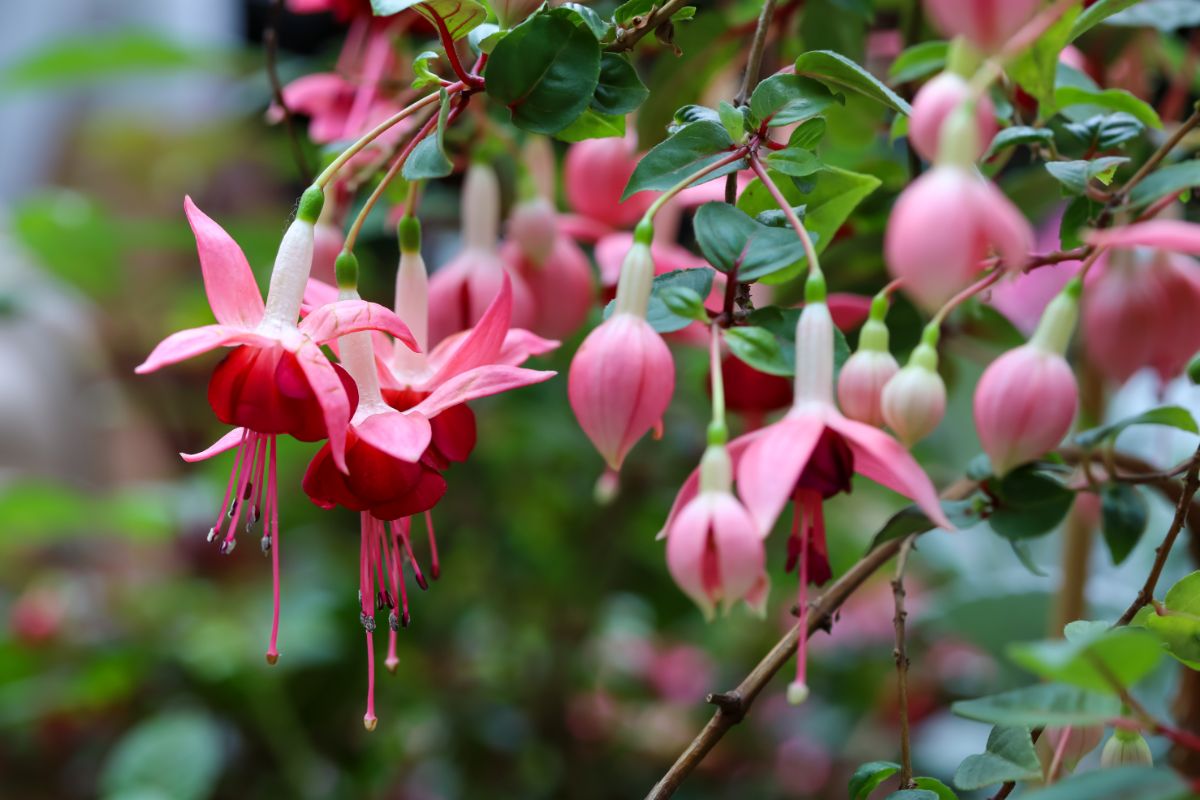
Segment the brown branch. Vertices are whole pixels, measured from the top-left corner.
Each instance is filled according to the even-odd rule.
[[[1116,626],[1127,625],[1141,608],[1152,602],[1155,589],[1171,550],[1180,532],[1184,526],[1194,496],[1200,485],[1200,447],[1193,456],[1176,505],[1176,512],[1168,531],[1162,542],[1156,550],[1156,557],[1150,573],[1136,598],[1117,621]]]
[[[1200,109],[1196,109],[1179,127],[1147,160],[1122,188],[1112,198],[1110,202],[1113,207],[1123,204],[1132,190],[1159,165],[1159,164],[1190,131],[1200,125]]]
[[[893,652],[897,673],[897,698],[900,729],[900,744],[901,756],[899,776],[899,790],[914,788],[912,767],[908,707],[907,681],[909,662],[906,645],[906,627],[907,611],[905,605],[906,592],[904,585],[904,576],[909,556],[915,540],[915,534],[904,538],[899,549],[895,576],[891,584],[893,593],[895,612],[893,620],[895,635],[895,647]]]
[[[800,632],[798,624],[792,628],[751,671],[734,690],[711,695],[709,701],[717,706],[717,711],[646,797],[646,800],[660,800],[671,797],[679,786],[720,740],[731,727],[742,720],[758,695],[779,670],[794,656],[799,640]],[[822,594],[811,610],[804,635],[810,636],[817,630],[828,629],[835,613],[852,593],[889,561],[898,554],[905,540],[893,539],[881,544],[866,555]],[[977,486],[976,482],[964,479],[948,487],[941,495],[947,499],[966,499]]]
[[[265,54],[265,66],[274,101],[281,111],[285,128],[299,173],[306,184],[311,183],[312,175],[295,123],[294,118],[284,98],[282,87],[277,71],[278,27],[279,18],[282,11],[283,0],[274,0],[271,5],[267,23],[263,31],[263,38]]]
[[[775,8],[776,0],[765,0],[761,9],[757,22],[745,70],[739,91],[736,95],[733,103],[735,107],[745,105],[750,95],[752,87],[757,85],[765,49],[766,40]]]
[[[693,0],[668,0],[663,5],[654,9],[642,19],[636,27],[625,29],[618,29],[617,39],[606,47],[607,52],[621,52],[631,50],[640,40],[663,24],[669,21],[674,14]]]

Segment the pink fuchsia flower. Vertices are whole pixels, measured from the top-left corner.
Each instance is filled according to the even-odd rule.
[[[887,308],[887,298],[882,296],[877,298],[871,310],[871,315],[860,333],[859,347],[843,366],[838,379],[837,390],[838,404],[848,418],[881,428],[884,421],[881,405],[881,397],[884,385],[899,371],[899,365],[888,350],[889,334],[883,318]]]
[[[931,162],[937,158],[942,127],[949,114],[969,100],[971,93],[966,80],[953,72],[943,72],[922,86],[914,98],[909,123],[909,141],[921,156]],[[978,160],[987,150],[998,129],[994,106],[985,93],[975,104],[974,122],[977,128],[974,160]]]
[[[340,21],[345,21],[355,17],[365,16],[369,18],[373,13],[369,0],[287,0],[288,11],[298,14],[331,13]]]
[[[575,355],[569,372],[568,395],[574,413],[585,433],[613,470],[619,470],[627,453],[646,432],[659,426],[674,390],[674,364],[666,344],[645,319],[655,266],[645,236],[638,239],[630,249],[623,266],[612,316],[589,334]]]
[[[763,538],[749,513],[732,493],[732,463],[725,445],[717,444],[708,446],[700,465],[699,492],[670,521],[665,531],[667,543],[667,565],[676,583],[701,609],[707,619],[711,620],[716,606],[721,603],[726,611],[734,602],[744,599],[761,614],[764,610],[767,583]]]
[[[524,280],[510,270],[498,253],[499,203],[499,185],[494,171],[488,166],[476,163],[468,169],[462,192],[463,249],[453,260],[434,273],[429,282],[429,326],[430,342],[436,343],[475,324],[498,293],[507,276],[511,280],[513,325],[526,329],[533,318],[533,300]]]
[[[637,165],[637,150],[635,137],[627,136],[623,138],[589,139],[570,145],[564,163],[564,179],[567,201],[573,211],[592,221],[613,229],[629,228],[639,220],[657,196],[652,192],[638,192],[622,202],[622,194]]]
[[[1058,445],[1070,428],[1076,410],[1078,395],[1075,378],[1063,355],[1075,325],[1080,287],[1079,280],[1073,280],[1048,307],[1030,342],[1004,354],[986,369],[977,386],[974,398],[974,419],[980,440],[996,475],[1002,476],[1015,467],[1039,457]]]
[[[907,187],[896,202],[888,222],[885,238],[885,254],[891,276],[903,280],[903,290],[925,309],[934,310],[969,283],[979,271],[988,256],[994,249],[1007,269],[1018,270],[1023,267],[1033,240],[1032,228],[1018,209],[990,182],[964,168],[952,164],[935,166]]]
[[[925,0],[926,11],[937,27],[948,37],[964,36],[976,47],[986,52],[998,51],[1032,16],[1042,0]]]
[[[1088,278],[1083,307],[1083,327],[1088,358],[1109,379],[1122,383],[1143,367],[1152,367],[1163,382],[1179,374],[1200,346],[1200,328],[1195,323],[1195,311],[1200,303],[1200,269],[1194,260],[1182,253],[1200,254],[1200,225],[1172,220],[1159,220],[1090,233],[1088,240],[1095,245],[1113,248],[1097,263]]]
[[[263,547],[272,551],[275,582],[275,614],[268,661],[277,659],[279,529],[275,469],[276,437],[283,433],[308,442],[328,437],[335,464],[345,470],[346,429],[357,402],[357,389],[343,369],[330,363],[319,346],[357,331],[382,330],[413,347],[412,334],[390,310],[374,304],[350,300],[328,304],[312,312],[299,326],[296,322],[313,255],[313,226],[324,200],[321,191],[314,186],[304,193],[297,216],[281,240],[265,305],[244,255],[233,239],[187,198],[184,207],[196,238],[206,292],[218,324],[175,333],[158,345],[137,371],[140,375],[223,346],[234,348],[216,368],[209,389],[209,401],[220,420],[236,428],[203,453],[183,456],[190,461],[204,459],[234,447],[238,452],[216,523],[209,533],[210,541],[220,538],[222,552],[233,552],[239,520],[244,512],[251,528],[261,517],[264,521]]]
[[[562,338],[574,334],[587,320],[596,298],[595,280],[592,267],[586,255],[574,241],[567,236],[559,234],[555,238],[544,262],[539,264],[525,254],[512,242],[506,243],[499,252],[506,262],[524,281],[530,292],[533,306],[533,317],[529,326],[535,333],[552,338]]]
[[[1075,260],[1041,266],[1027,272],[1015,273],[991,287],[988,301],[999,311],[1026,337],[1031,336],[1046,307],[1063,288],[1079,271],[1082,262]],[[1062,214],[1061,209],[1052,215],[1037,228],[1034,246],[1039,253],[1058,249]]]

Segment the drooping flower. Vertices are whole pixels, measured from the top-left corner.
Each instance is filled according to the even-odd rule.
[[[908,139],[922,157],[931,162],[938,156],[942,127],[948,116],[970,98],[970,90],[966,80],[952,72],[943,72],[922,86],[914,98],[909,123]],[[984,93],[975,104],[974,121],[977,127],[974,154],[974,159],[982,158],[998,129],[994,107],[989,97]]]
[[[885,254],[890,274],[903,281],[903,290],[925,309],[934,310],[969,283],[984,265],[984,261],[994,249],[1007,269],[1020,270],[1026,261],[1034,237],[1030,224],[1008,198],[990,182],[960,166],[939,164],[924,174],[906,188],[896,202],[888,221],[885,239]]]
[[[882,391],[881,406],[883,418],[902,443],[909,447],[933,432],[944,418],[946,402],[946,387],[937,370],[938,360],[936,345],[938,330],[935,324],[927,328],[923,340],[913,351],[907,364],[887,382]]]
[[[986,52],[994,52],[1004,45],[1031,17],[1042,0],[925,0],[926,11],[939,29],[948,36],[964,36],[980,49]]]
[[[672,518],[664,531],[667,542],[667,563],[673,579],[710,619],[718,602],[728,609],[734,602],[744,599],[761,613],[765,602],[767,581],[763,538],[749,513],[732,492],[732,463],[725,445],[715,444],[708,447],[700,464],[699,492]]]
[[[988,367],[977,385],[974,398],[974,419],[980,440],[996,475],[1004,475],[1016,466],[1039,457],[1058,445],[1069,429],[1076,411],[1078,392],[1073,372],[1063,356],[1076,322],[1080,282],[1075,278],[1047,308],[1034,335],[1028,343],[1007,352]]]
[[[733,440],[729,447],[734,466],[738,491],[760,534],[767,536],[789,499],[794,504],[793,528],[787,542],[787,570],[799,569],[801,626],[807,615],[807,584],[825,582],[831,575],[826,548],[823,501],[840,492],[849,492],[852,475],[857,472],[910,498],[941,528],[952,528],[942,510],[934,487],[917,462],[897,441],[875,427],[845,418],[833,404],[833,323],[824,299],[823,280],[810,278],[809,299],[797,323],[797,366],[793,407],[781,421]],[[677,515],[696,495],[699,484],[696,471],[681,487],[665,527],[669,531]],[[789,689],[789,699],[799,703],[808,692],[804,682],[806,637],[801,636],[797,678]]]
[[[884,420],[881,408],[881,396],[884,386],[899,370],[899,365],[888,350],[889,334],[883,319],[887,306],[887,297],[878,297],[872,306],[871,313],[860,334],[858,349],[844,364],[838,378],[837,395],[840,408],[848,418],[881,428]]]
[[[570,145],[564,163],[564,179],[567,202],[576,213],[609,229],[623,229],[631,227],[640,219],[654,199],[655,194],[651,192],[638,192],[622,202],[621,197],[627,184],[637,165],[637,152],[636,141],[631,135],[623,138],[589,139]]]
[[[507,277],[511,281],[512,303],[511,311],[513,326],[526,329],[532,320],[533,300],[523,279],[511,271],[498,253],[498,236],[500,217],[499,183],[494,172],[489,166],[477,163],[468,168],[462,192],[463,248],[453,260],[434,272],[429,281],[428,298],[430,342],[436,343],[475,324],[498,294]]]
[[[653,428],[659,426],[674,390],[674,365],[670,352],[662,338],[645,319],[654,272],[653,258],[645,236],[631,247],[623,265],[613,315],[589,334],[575,355],[569,372],[568,393],[573,411],[582,428],[612,470],[619,470],[627,453],[640,438]]]
[[[210,541],[220,539],[222,552],[232,552],[243,512],[250,530],[260,518],[264,520],[263,548],[272,550],[275,581],[275,614],[268,661],[277,659],[279,530],[275,470],[276,437],[282,433],[307,442],[328,437],[331,456],[339,469],[345,469],[346,428],[357,403],[357,387],[341,367],[330,363],[319,346],[358,331],[380,330],[391,334],[406,346],[416,346],[410,331],[391,310],[375,304],[348,299],[317,308],[297,326],[297,319],[313,256],[313,226],[324,198],[319,188],[313,187],[304,193],[297,216],[283,237],[276,260],[265,305],[242,250],[224,230],[186,198],[184,208],[195,235],[207,294],[218,324],[174,333],[158,345],[137,370],[140,375],[221,347],[234,348],[215,369],[209,388],[209,400],[218,418],[236,428],[202,453],[183,456],[188,461],[200,460],[236,447],[235,461],[216,523],[209,532]]]

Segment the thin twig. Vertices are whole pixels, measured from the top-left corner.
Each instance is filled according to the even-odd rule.
[[[1150,157],[1113,197],[1111,203],[1114,207],[1123,204],[1131,192],[1149,173],[1155,169],[1158,165],[1190,131],[1200,125],[1200,109],[1196,109],[1178,128]]]
[[[618,30],[618,38],[605,48],[610,52],[621,52],[631,50],[640,39],[656,29],[665,22],[669,21],[674,14],[693,0],[668,0],[664,4],[647,14],[642,24],[635,28]]]
[[[285,100],[277,69],[278,35],[278,25],[283,6],[283,0],[274,0],[271,4],[267,23],[263,32],[266,71],[275,104],[281,111],[285,128],[299,173],[306,184],[311,182],[312,173],[290,109]]]
[[[895,576],[891,582],[893,592],[895,612],[893,620],[895,635],[895,645],[893,653],[897,672],[897,700],[900,729],[900,746],[901,756],[899,776],[899,790],[914,788],[911,755],[908,703],[907,681],[909,662],[906,645],[906,629],[907,611],[905,605],[906,592],[904,585],[904,577],[909,555],[915,540],[915,535],[911,535],[903,539],[898,554]]]
[[[1183,489],[1177,501],[1175,515],[1163,541],[1156,550],[1156,556],[1151,570],[1142,588],[1133,602],[1119,619],[1114,627],[1128,625],[1140,609],[1152,602],[1156,586],[1172,548],[1186,521],[1193,497],[1200,486],[1200,447],[1192,457],[1191,464],[1183,482]]]
[[[735,96],[734,105],[739,107],[745,105],[750,95],[752,88],[757,85],[764,55],[767,36],[770,26],[770,22],[774,14],[776,0],[765,0],[758,18],[745,70],[739,91]]]

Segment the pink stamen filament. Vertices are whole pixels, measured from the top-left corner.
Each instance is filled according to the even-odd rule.
[[[235,453],[235,460],[216,522],[210,530],[209,537],[210,542],[217,538],[223,528],[233,495],[233,491],[240,473],[243,455],[247,441],[251,434],[248,430],[244,430],[242,439]]]
[[[401,535],[400,527],[410,522],[407,518],[403,520],[392,521],[391,526],[393,541],[393,554],[394,566],[397,576],[397,583],[400,594],[401,613],[399,621],[402,627],[408,627],[410,620],[406,584],[403,567],[403,562],[399,540]]]
[[[439,559],[434,527],[431,511],[426,510],[424,516],[426,525],[431,556],[430,575],[433,580],[437,580],[440,575]]]
[[[279,513],[277,493],[276,446],[276,436],[270,436],[268,483],[266,495],[267,506],[264,512],[264,518],[267,522],[264,537],[270,544],[272,563],[273,597],[272,627],[269,646],[266,658],[269,664],[276,663],[279,656],[277,645],[280,615],[280,542]]]
[[[370,515],[364,511],[361,518],[360,557],[360,585],[359,589],[361,621],[365,632],[368,667],[368,677],[366,711],[364,715],[364,725],[367,730],[373,730],[377,722],[374,712],[374,668],[373,635],[374,624],[373,615],[372,568],[369,562],[371,547],[371,532]]]

